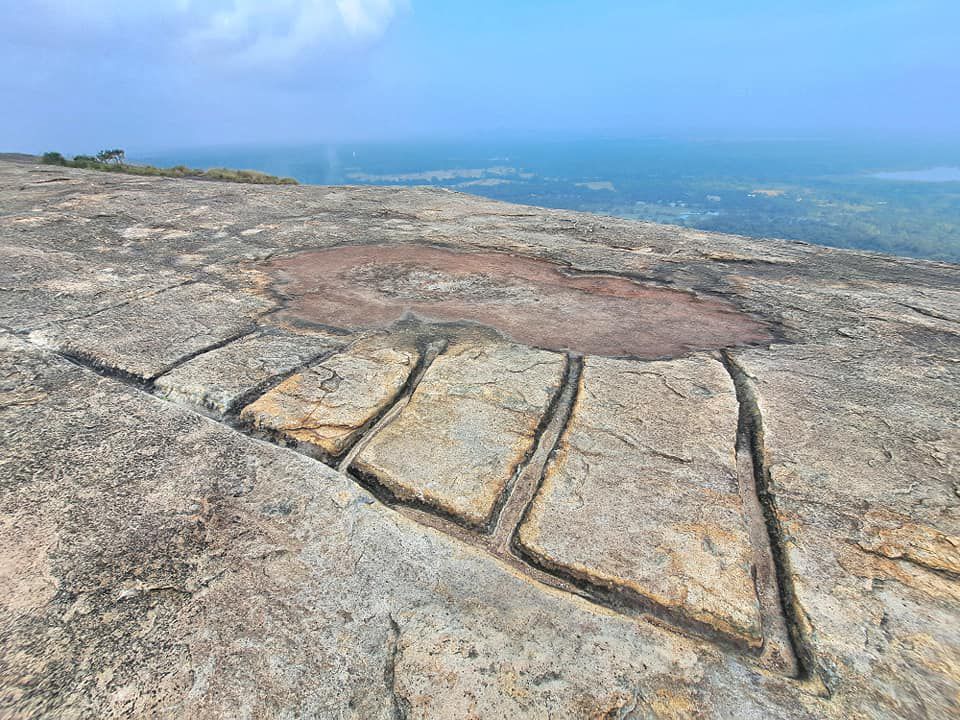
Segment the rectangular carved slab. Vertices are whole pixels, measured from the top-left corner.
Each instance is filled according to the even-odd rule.
[[[507,484],[533,445],[537,429],[562,381],[564,356],[511,344],[455,345],[433,362],[399,417],[373,437],[356,458],[352,468],[373,478],[402,500],[414,500],[434,508],[468,526],[481,527],[488,523]]]
[[[241,420],[252,426],[313,447],[326,459],[334,459],[345,453],[360,435],[399,395],[419,361],[419,352],[412,344],[395,347],[380,337],[359,341],[340,353],[290,377],[241,411]]]
[[[625,591],[647,605],[725,634],[741,644],[758,646],[761,641],[759,606],[751,574],[752,552],[738,492],[735,452],[738,406],[732,382],[719,361],[704,357],[664,362],[640,362],[586,358],[578,398],[554,461],[548,466],[542,486],[517,534],[521,550],[547,569],[602,588]]]
[[[191,360],[158,379],[155,386],[163,396],[187,405],[214,411],[221,415],[228,413],[247,397],[277,376],[281,376],[344,344],[344,339],[324,334],[294,335],[278,332],[268,332],[248,336]]]

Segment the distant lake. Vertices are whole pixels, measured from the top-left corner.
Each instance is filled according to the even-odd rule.
[[[889,180],[920,182],[960,182],[960,167],[935,167],[930,169],[874,173],[872,177]]]

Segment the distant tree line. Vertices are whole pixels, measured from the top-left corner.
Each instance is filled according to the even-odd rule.
[[[94,156],[86,155],[77,155],[70,161],[58,152],[45,152],[40,159],[43,164],[94,170],[120,172],[138,175],[189,178],[259,184],[297,185],[297,181],[292,178],[275,176],[253,170],[237,170],[224,168],[196,169],[181,165],[168,168],[158,168],[150,165],[130,164],[126,163],[124,149],[104,149]]]

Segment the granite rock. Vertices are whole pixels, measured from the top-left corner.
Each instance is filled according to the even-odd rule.
[[[489,524],[506,489],[533,448],[537,430],[553,398],[559,393],[564,367],[563,355],[518,346],[458,344],[449,348],[430,364],[406,405],[389,424],[375,432],[352,462],[351,469],[375,480],[398,499],[423,503],[469,526],[482,527]]]
[[[953,718],[960,701],[960,271],[956,266],[512,205],[430,188],[265,187],[125,176],[3,160],[0,177],[0,718],[238,717],[407,718]]]
[[[202,411],[210,411],[219,417],[241,409],[245,398],[262,395],[278,379],[331,353],[344,345],[344,339],[326,334],[297,335],[279,332],[258,332],[239,339],[223,347],[206,352],[158,378],[154,384],[160,395]]]
[[[419,361],[420,353],[415,345],[392,343],[381,336],[357,342],[329,359],[313,364],[285,380],[241,411],[241,420],[254,428],[313,449],[329,460],[342,456],[366,428],[393,403],[408,382]]]
[[[519,545],[539,563],[594,584],[636,594],[639,599],[749,646],[759,647],[762,641],[758,600],[752,575],[753,553],[739,493],[738,469],[735,455],[738,407],[733,383],[720,362],[710,357],[695,357],[668,362],[640,362],[588,357],[584,364],[577,401],[554,461],[547,466],[542,485],[519,532]]]

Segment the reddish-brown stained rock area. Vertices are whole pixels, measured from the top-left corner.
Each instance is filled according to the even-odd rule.
[[[495,252],[461,252],[426,246],[340,246],[301,253],[271,262],[267,267],[288,299],[287,317],[348,329],[385,327],[410,314],[427,322],[468,322],[493,327],[511,339],[536,347],[611,356],[652,359],[677,356],[692,351],[761,343],[772,339],[769,327],[726,302],[644,284],[615,275],[576,274],[550,261]]]

